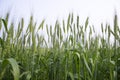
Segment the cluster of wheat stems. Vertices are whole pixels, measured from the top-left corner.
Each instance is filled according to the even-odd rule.
[[[80,25],[79,17],[78,15],[75,19],[73,15],[74,14],[69,14],[67,21],[63,20],[62,24],[61,25],[59,21],[56,21],[55,26],[53,26],[45,24],[45,20],[42,21],[39,26],[36,26],[36,22],[35,21],[34,23],[33,16],[30,17],[30,21],[27,28],[25,32],[23,32],[24,27],[25,29],[24,22],[24,18],[23,20],[22,18],[17,27],[17,29],[16,30],[12,21],[10,27],[8,27],[8,23],[9,15],[8,13],[4,19],[0,18],[0,31],[1,35],[0,40],[0,80],[119,80],[120,78],[120,29],[117,23],[117,15],[114,16],[114,25],[112,30],[111,27],[108,23],[104,28],[103,24],[101,24],[101,30],[102,34],[100,37],[99,35],[95,36],[93,35],[97,33],[96,32],[94,26],[89,25],[89,18],[86,19],[85,24],[86,25]],[[43,30],[46,29],[45,32],[47,35],[47,39],[44,39],[46,38],[39,33]],[[111,43],[110,39],[112,35],[115,41]]]

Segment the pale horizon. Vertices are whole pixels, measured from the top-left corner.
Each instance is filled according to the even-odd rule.
[[[4,18],[6,13],[9,12],[10,14],[10,21],[14,21],[16,24],[19,20],[19,19],[23,17],[24,18],[26,23],[28,23],[30,15],[33,14],[35,21],[39,23],[38,24],[44,19],[45,19],[45,22],[49,25],[54,24],[56,20],[59,20],[61,22],[64,18],[66,21],[69,14],[70,13],[74,13],[74,17],[76,17],[78,14],[80,17],[80,24],[84,24],[85,21],[88,16],[89,18],[89,24],[95,26],[95,28],[99,30],[98,26],[99,27],[101,23],[105,24],[107,23],[111,25],[112,27],[113,23],[113,19],[115,11],[116,10],[118,17],[118,21],[120,18],[120,5],[119,7],[120,1],[118,0],[0,0],[0,17],[2,17]]]

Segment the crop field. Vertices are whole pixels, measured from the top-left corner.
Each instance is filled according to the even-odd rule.
[[[87,18],[84,24],[85,25],[80,25],[80,23],[79,16],[74,16],[71,12],[68,16],[68,17],[66,21],[64,19],[61,23],[57,20],[54,26],[49,25],[45,23],[45,20],[41,21],[39,26],[36,25],[36,21],[35,23],[32,15],[30,18],[29,23],[26,30],[24,25],[25,23],[23,18],[18,22],[17,29],[15,29],[14,21],[10,23],[12,24],[8,27],[9,18],[9,14],[6,14],[6,18],[0,18],[0,31],[1,35],[0,40],[0,80],[120,80],[120,28],[117,22],[117,16],[115,13],[113,21],[114,25],[108,25],[110,24],[103,25],[101,22],[101,35],[95,35],[96,33],[95,28],[96,26],[89,25],[89,18]],[[45,31],[46,36],[41,35],[39,31]]]

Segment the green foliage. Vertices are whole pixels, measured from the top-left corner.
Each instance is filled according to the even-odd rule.
[[[55,24],[55,26],[50,26],[52,25],[45,24],[45,20],[42,21],[39,26],[36,26],[36,21],[35,23],[32,15],[30,18],[30,20],[27,28],[25,32],[23,31],[24,29],[24,19],[22,18],[18,25],[17,29],[15,31],[15,27],[13,23],[13,21],[10,26],[9,28],[8,25],[9,14],[8,13],[5,19],[0,19],[0,30],[2,34],[0,38],[0,79],[3,80],[113,80],[117,79],[116,80],[120,79],[120,36],[120,29],[117,23],[117,15],[115,15],[114,22],[114,29],[111,29],[111,26],[108,24],[105,25],[101,24],[101,29],[102,35],[100,36],[94,36],[94,34],[96,34],[94,25],[89,25],[89,18],[86,19],[85,24],[84,26],[80,24],[79,16],[78,15],[75,21],[73,14],[69,14],[67,21],[63,20],[61,25],[59,21],[57,20]],[[46,37],[45,37],[40,34],[39,31],[46,29],[46,33],[47,33]],[[111,43],[111,39],[112,35],[114,37],[114,41],[115,42]],[[46,38],[47,37],[48,41]]]
[[[2,70],[0,74],[0,79],[2,79],[3,78],[5,74],[4,74],[7,66],[8,66],[9,63],[12,67],[13,71],[11,71],[13,75],[14,79],[15,80],[19,80],[20,73],[19,69],[19,65],[17,64],[16,60],[12,59],[14,58],[8,58],[10,59],[6,59],[0,62],[2,63],[1,66],[2,69],[0,70]]]

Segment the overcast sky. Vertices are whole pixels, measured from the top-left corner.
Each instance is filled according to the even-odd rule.
[[[36,21],[41,22],[42,19],[46,19],[46,23],[51,24],[55,23],[56,18],[57,19],[59,20],[63,19],[67,19],[68,14],[73,12],[75,16],[76,15],[79,15],[80,17],[81,24],[83,24],[83,23],[87,17],[87,16],[90,17],[90,24],[94,24],[97,29],[97,26],[100,26],[101,21],[102,22],[112,24],[114,13],[116,8],[116,10],[118,15],[120,18],[120,0],[0,0],[0,16],[3,17],[5,16],[5,12],[6,13],[9,11],[11,15],[11,20],[15,21],[17,22],[19,18],[23,17],[28,21],[30,15],[33,14]]]

